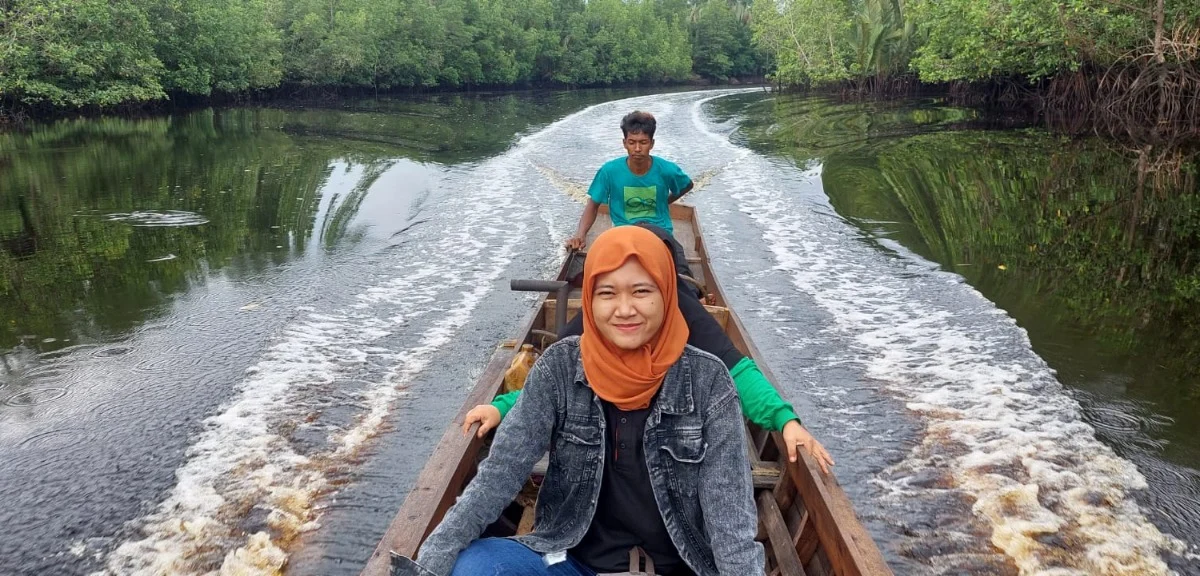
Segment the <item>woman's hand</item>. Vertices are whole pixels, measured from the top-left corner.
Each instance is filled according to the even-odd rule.
[[[798,457],[797,447],[805,449],[811,457],[815,459],[824,473],[829,474],[829,467],[833,466],[835,462],[821,444],[802,426],[798,420],[791,420],[784,427],[782,433],[788,452],[789,462],[796,462]]]
[[[501,417],[499,410],[494,406],[490,404],[481,404],[471,409],[465,417],[463,428],[463,434],[467,435],[472,424],[476,422],[481,423],[476,435],[479,439],[483,437],[500,423]]]

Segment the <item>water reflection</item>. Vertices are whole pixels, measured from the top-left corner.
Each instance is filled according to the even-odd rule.
[[[407,158],[419,182],[426,163],[449,164],[478,161],[506,149],[517,136],[586,104],[615,96],[606,90],[583,93],[445,95],[426,98],[362,100],[337,107],[293,107],[285,109],[205,110],[174,117],[138,119],[107,118],[66,120],[34,127],[27,132],[0,134],[0,350],[23,342],[40,350],[112,338],[155,316],[172,297],[237,260],[236,274],[247,274],[288,261],[315,247],[308,239],[317,233],[327,249],[341,240],[359,238],[350,229],[369,191],[398,158]],[[319,192],[332,180],[344,180],[353,176],[335,196],[322,199]]]
[[[857,224],[882,250],[910,250],[957,273],[1012,316],[1027,330],[1034,349],[1057,371],[1058,379],[1069,387],[1100,438],[1139,467],[1152,486],[1141,498],[1159,526],[1188,541],[1200,541],[1200,419],[1200,292],[1200,198],[1195,143],[1169,146],[1121,143],[1092,137],[1069,137],[1034,128],[984,130],[1007,122],[930,101],[852,105],[787,96],[760,101],[731,98],[712,107],[719,116],[738,119],[743,128],[736,137],[754,148],[790,158],[801,166],[820,166],[822,187],[839,214]]]
[[[895,200],[899,202],[932,258],[964,276],[1026,327],[1036,349],[1057,369],[1063,383],[1107,396],[1147,401],[1177,421],[1157,432],[1166,445],[1164,455],[1188,467],[1200,467],[1196,438],[1200,423],[1186,416],[1200,409],[1200,387],[1196,386],[1200,353],[1200,272],[1193,256],[1200,247],[1200,200],[1195,193],[1195,164],[1184,165],[1177,180],[1166,178],[1152,190],[1129,157],[1098,140],[1070,140],[1034,130],[1015,133],[959,132],[916,136],[888,147],[877,156],[878,172]],[[836,163],[826,177],[833,198],[839,197]]]
[[[66,120],[0,136],[0,501],[0,574],[94,574],[118,545],[172,533],[190,513],[170,514],[172,502],[195,503],[194,494],[217,493],[219,530],[200,539],[202,552],[179,561],[219,566],[225,553],[245,543],[245,534],[268,529],[268,509],[312,513],[315,500],[278,507],[278,492],[259,482],[261,469],[290,488],[299,473],[310,487],[344,483],[350,474],[334,451],[365,443],[382,420],[362,417],[364,409],[383,414],[396,387],[389,374],[434,351],[471,317],[479,286],[491,286],[512,259],[522,229],[486,202],[525,193],[531,170],[522,159],[492,161],[522,135],[618,92],[585,92],[431,97],[300,107],[200,111],[167,118]],[[166,523],[151,523],[147,513],[162,508]],[[430,321],[442,304],[456,312]],[[471,234],[471,242],[461,242],[446,230]],[[371,519],[387,522],[386,506]]]
[[[311,234],[315,203],[332,151],[305,147],[275,131],[260,129],[281,117],[281,112],[264,110],[235,113],[199,112],[181,118],[72,120],[34,128],[30,133],[0,135],[0,149],[11,168],[0,173],[0,235],[8,249],[0,252],[0,348],[32,339],[44,350],[121,333],[151,317],[175,294],[201,278],[203,270],[218,270],[239,254],[274,250],[279,225],[301,238]]]

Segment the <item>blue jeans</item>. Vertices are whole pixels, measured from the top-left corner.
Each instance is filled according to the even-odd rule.
[[[458,555],[450,576],[596,576],[596,573],[568,555],[567,560],[548,567],[545,564],[542,555],[515,541],[503,538],[485,538],[474,541]]]

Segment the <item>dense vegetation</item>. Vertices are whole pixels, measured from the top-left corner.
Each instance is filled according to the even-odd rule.
[[[576,86],[679,82],[698,76],[715,81],[764,75],[769,61],[751,45],[748,4],[733,0],[11,0],[0,0],[0,105],[59,108],[100,107],[159,100],[175,95],[234,94],[283,86],[376,89],[553,85]]]
[[[756,44],[776,57],[775,77],[781,83],[800,86],[843,81],[861,90],[882,90],[914,80],[929,83],[967,83],[999,85],[1007,89],[1006,98],[1032,85],[1061,108],[1084,110],[1101,108],[1127,119],[1141,119],[1152,123],[1200,122],[1200,3],[1155,0],[754,0],[752,25]]]
[[[753,25],[756,40],[778,56],[778,77],[789,84],[915,73],[925,82],[985,80],[1005,75],[1036,79],[1089,66],[1108,67],[1146,55],[1181,64],[1197,62],[1197,41],[1200,36],[1200,3],[1150,0],[754,0]]]
[[[531,86],[582,86],[675,83],[701,78],[715,81],[768,74],[782,85],[848,84],[860,90],[885,90],[920,83],[1000,83],[1010,90],[1034,85],[1068,105],[1102,107],[1133,117],[1149,111],[1171,123],[1200,114],[1200,3],[1153,0],[0,0],[0,106],[44,108],[101,107],[160,100],[177,95],[237,94],[280,87],[354,88],[375,90]]]

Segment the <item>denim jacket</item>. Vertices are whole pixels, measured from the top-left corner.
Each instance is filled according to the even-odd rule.
[[[576,547],[589,528],[599,498],[605,453],[606,424],[600,402],[585,379],[578,337],[568,337],[550,346],[532,368],[521,396],[497,430],[489,455],[480,465],[477,475],[418,550],[417,562],[398,555],[392,557],[392,576],[447,576],[460,552],[481,533],[517,495],[540,457],[550,450],[549,466],[536,505],[536,521],[532,532],[514,539],[543,555]],[[681,557],[700,576],[744,576],[764,573],[764,549],[755,539],[757,520],[743,421],[733,383],[725,365],[713,356],[688,345],[680,360],[671,367],[651,408],[643,439],[653,492],[670,537]]]

